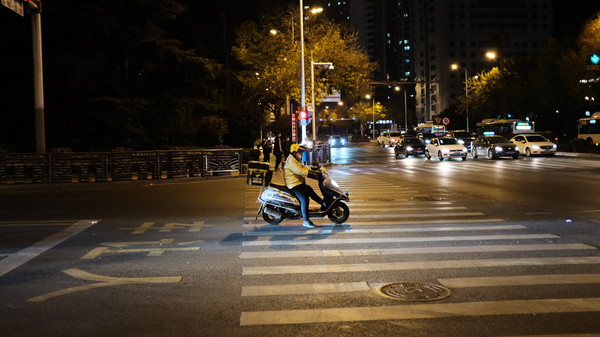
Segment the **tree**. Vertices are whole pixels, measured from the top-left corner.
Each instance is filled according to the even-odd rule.
[[[301,102],[300,73],[301,53],[299,41],[299,29],[295,22],[300,14],[293,8],[279,8],[264,17],[263,21],[258,23],[250,21],[245,23],[238,29],[236,45],[232,49],[237,59],[244,68],[239,74],[239,78],[249,93],[264,109],[278,118],[288,96],[297,102]],[[359,46],[356,33],[350,31],[337,24],[320,17],[311,17],[305,24],[305,64],[306,92],[310,92],[311,59],[315,62],[332,62],[336,70],[330,71],[315,67],[315,99],[317,104],[334,88],[341,91],[350,100],[362,97],[370,91],[371,78],[375,65],[370,62],[366,54]],[[310,104],[310,94],[306,94],[306,101]]]
[[[66,146],[87,150],[106,150],[116,146],[125,146],[137,149],[179,146],[218,145],[223,137],[227,144],[232,146],[248,144],[257,136],[260,128],[247,125],[257,125],[256,105],[246,103],[231,71],[219,63],[199,54],[198,50],[207,49],[195,44],[193,49],[184,47],[177,32],[198,30],[193,21],[178,21],[185,9],[178,0],[92,0],[81,2],[70,0],[57,0],[45,4],[45,33],[46,109],[48,141],[51,146]],[[230,130],[245,129],[249,132],[231,134]]]
[[[385,108],[382,104],[378,103],[373,104],[372,102],[368,101],[358,101],[349,111],[349,117],[354,119],[360,123],[361,136],[364,136],[364,126],[367,122],[384,118],[386,114]]]

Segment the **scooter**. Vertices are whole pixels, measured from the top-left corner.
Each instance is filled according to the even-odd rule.
[[[261,213],[264,220],[271,225],[276,225],[287,219],[301,219],[302,217],[299,199],[295,197],[294,193],[284,185],[270,183],[261,193],[258,200],[261,204],[257,213],[257,217]],[[349,202],[349,193],[343,191],[335,181],[330,178],[326,169],[317,165],[313,165],[308,176],[310,178],[318,180],[320,190],[323,196],[325,209],[310,209],[309,212],[311,218],[315,217],[322,218],[326,216],[334,223],[339,224],[343,223],[348,219],[350,214],[349,209],[344,201]]]

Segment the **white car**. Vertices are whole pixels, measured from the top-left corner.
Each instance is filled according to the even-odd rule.
[[[514,144],[519,148],[521,154],[524,154],[528,157],[535,155],[548,155],[552,156],[555,155],[558,146],[547,139],[543,136],[538,134],[523,134],[512,137],[510,141]]]
[[[395,145],[402,136],[401,132],[390,131],[386,131],[381,134],[377,139],[377,143],[378,145],[382,145],[384,147],[387,145],[391,146],[395,146]]]
[[[437,138],[433,138],[426,147],[425,151],[425,155],[429,160],[433,156],[437,156],[441,162],[445,158],[461,158],[462,160],[466,160],[468,152],[467,148],[464,145],[460,144],[456,138],[448,137],[441,137]]]

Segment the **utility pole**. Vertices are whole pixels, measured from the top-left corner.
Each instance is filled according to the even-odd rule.
[[[41,26],[41,1],[26,1],[31,10],[32,28],[33,65],[34,83],[34,103],[35,123],[36,153],[46,153],[45,134],[45,121],[44,102],[43,79],[43,72]]]

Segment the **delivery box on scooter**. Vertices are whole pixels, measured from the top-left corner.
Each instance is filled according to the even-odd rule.
[[[271,181],[273,172],[270,168],[270,164],[266,162],[254,161],[249,161],[248,164],[248,168],[247,179],[246,181],[247,185],[264,186],[268,186]]]

